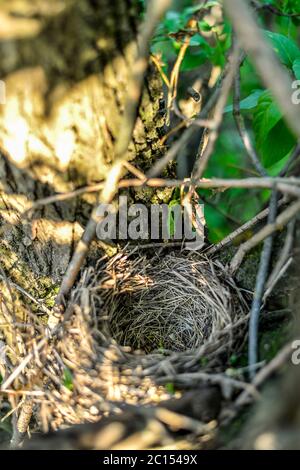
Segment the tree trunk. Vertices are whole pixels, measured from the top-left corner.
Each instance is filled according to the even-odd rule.
[[[2,23],[0,35],[0,76],[6,85],[6,103],[0,107],[0,245],[3,300],[7,311],[13,285],[8,289],[8,279],[37,299],[47,299],[50,306],[69,261],[75,244],[81,234],[97,196],[89,195],[39,208],[27,217],[22,217],[22,213],[36,200],[58,192],[66,192],[80,186],[104,179],[113,159],[114,144],[125,102],[127,82],[137,47],[137,20],[141,16],[139,0],[76,0],[56,0],[49,3],[43,0],[14,2],[10,1],[1,2],[0,17]],[[165,119],[160,109],[162,86],[160,79],[154,70],[148,70],[137,121],[129,151],[136,164],[145,171],[163,150],[159,140]],[[19,316],[26,316],[24,304],[28,297],[23,295],[18,307]],[[8,321],[6,310],[5,318],[0,318],[1,323]],[[7,329],[3,328],[4,336],[8,335]]]
[[[114,158],[114,146],[125,104],[128,80],[136,53],[140,2],[136,0],[54,0],[50,3],[44,0],[16,1],[1,1],[0,12],[0,71],[2,98],[0,109],[0,373],[0,380],[10,374],[26,354],[26,343],[39,338],[28,328],[16,327],[16,322],[30,323],[30,316],[35,314],[35,321],[47,322],[46,318],[36,316],[47,313],[47,306],[52,307],[63,275],[67,268],[75,246],[81,235],[98,195],[86,194],[80,197],[39,207],[24,215],[36,200],[58,193],[64,193],[81,186],[104,180]],[[132,140],[129,147],[130,156],[141,169],[147,170],[163,150],[159,140],[165,117],[161,112],[162,84],[156,70],[149,69],[147,75]],[[13,437],[18,445],[26,430],[33,406],[27,400],[21,411]],[[100,242],[94,242],[90,256],[94,259],[102,255]],[[19,399],[9,394],[12,409],[16,408]]]

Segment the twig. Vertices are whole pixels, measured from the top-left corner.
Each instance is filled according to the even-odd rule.
[[[157,68],[160,74],[162,79],[168,88],[170,88],[170,82],[167,76],[163,70],[162,67],[162,65],[159,59],[156,55],[152,54],[150,57],[150,58],[153,62]]]
[[[191,119],[184,116],[180,116],[183,120],[166,134],[160,139],[161,146],[162,145],[167,141],[170,136],[177,132],[184,127],[188,127],[191,125],[200,127],[210,129],[214,127],[214,124],[212,120],[206,119],[195,118]]]
[[[292,17],[299,17],[300,15],[300,13],[285,13],[279,10],[274,6],[271,4],[262,4],[259,2],[255,0],[252,0],[251,3],[257,10],[266,10],[273,14],[278,16],[291,18]]]
[[[18,395],[27,396],[35,396],[40,397],[45,396],[46,392],[40,391],[34,391],[22,390],[4,389],[2,390],[1,388],[1,393],[8,393],[6,394],[11,395],[20,396]]]
[[[268,175],[266,171],[260,162],[260,160],[253,146],[245,125],[245,122],[240,110],[240,69],[239,67],[236,76],[234,86],[233,113],[238,130],[243,143],[249,157],[253,165],[260,175],[264,176]]]
[[[202,153],[202,147],[196,158],[195,164],[192,173],[192,182],[202,177],[207,165],[209,159],[214,149],[217,138],[218,137],[219,129],[223,119],[223,112],[227,102],[228,97],[240,59],[240,54],[239,49],[235,47],[233,50],[232,54],[229,58],[229,65],[223,80],[218,99],[215,107],[213,119],[214,126],[209,135],[207,145]]]
[[[155,248],[153,249],[162,248],[168,248],[181,247],[183,244],[182,240],[178,242],[162,242],[143,244],[127,244],[128,248],[148,249],[150,249]]]
[[[278,283],[279,279],[281,279],[290,266],[293,261],[293,257],[292,259],[291,255],[281,267],[279,271],[275,273],[275,275],[274,279],[270,285],[267,289],[265,293],[264,292],[263,302],[265,302],[265,301],[272,291],[277,283]]]
[[[149,44],[159,19],[170,5],[170,0],[154,0],[149,3],[144,22],[141,29],[141,35],[139,39],[139,48],[137,57],[134,63],[132,74],[128,86],[128,96],[123,117],[121,121],[119,132],[115,147],[115,160],[105,182],[101,195],[101,203],[111,203],[118,190],[118,184],[123,172],[123,164],[127,161],[128,157],[127,151],[132,135],[135,123],[140,98],[142,91],[143,80],[147,67],[148,62]],[[64,302],[64,298],[69,292],[73,286],[82,265],[85,259],[91,243],[95,236],[97,224],[103,219],[98,214],[98,207],[94,207],[90,219],[80,240],[75,250],[71,261],[62,282],[59,293],[56,299],[57,306],[61,308]]]
[[[129,162],[127,161],[126,160],[123,164],[125,168],[129,171],[135,176],[142,181],[145,182],[147,179],[144,173]]]
[[[10,444],[12,449],[17,448],[20,446],[24,439],[32,416],[32,412],[33,402],[32,398],[26,395],[24,402],[21,407],[21,409],[13,434]]]
[[[2,383],[1,387],[1,391],[7,389],[13,382],[24,370],[29,363],[33,358],[34,356],[34,352],[30,352],[14,370],[10,376]],[[48,339],[44,338],[39,342],[37,346],[37,350],[40,351],[47,343]]]
[[[166,124],[169,125],[170,121],[170,112],[177,95],[178,80],[180,68],[186,52],[190,44],[191,39],[192,35],[187,35],[184,39],[181,47],[178,54],[174,65],[171,74],[170,80],[170,84],[168,92],[167,109]]]
[[[256,188],[272,188],[273,182],[276,182],[278,189],[283,192],[295,196],[300,196],[300,190],[298,191],[297,186],[300,186],[300,178],[296,178],[268,177],[269,178],[227,179],[221,179],[217,178],[211,179],[202,179],[196,182],[197,187],[206,189],[213,188],[225,188],[238,187],[255,189]],[[178,187],[183,186],[188,187],[191,183],[191,179],[179,180],[171,180],[159,178],[147,178],[146,175],[142,179],[140,174],[138,179],[128,179],[120,180],[118,184],[118,189],[133,187],[141,187],[145,186],[154,187]],[[22,214],[23,218],[31,211],[39,207],[74,198],[85,193],[91,193],[98,192],[104,187],[104,183],[98,183],[98,184],[81,188],[70,192],[58,194],[37,200],[31,207]]]
[[[16,319],[15,305],[14,301],[13,294],[11,287],[11,282],[8,278],[0,263],[0,271],[2,279],[3,279],[6,284],[9,294],[11,298],[12,306],[12,314],[13,320],[15,323]],[[10,310],[7,305],[8,310]]]
[[[259,315],[261,308],[262,300],[270,262],[273,243],[273,231],[266,239],[265,237],[263,248],[260,259],[259,267],[256,279],[256,283],[253,298],[250,314],[248,348],[248,363],[250,370],[250,376],[252,380],[255,375],[255,369],[252,367],[257,363],[258,331]],[[270,199],[268,222],[268,226],[274,225],[277,211],[277,192],[275,188]]]
[[[203,372],[194,372],[188,373],[184,373],[176,374],[176,376],[170,375],[165,376],[157,379],[157,382],[162,384],[176,381],[190,383],[195,380],[198,381],[208,382],[212,384],[216,384],[220,386],[226,390],[229,386],[235,389],[247,390],[250,395],[257,396],[256,389],[251,384],[233,378],[220,373],[219,374],[215,374]]]
[[[30,294],[24,289],[22,287],[15,283],[10,280],[9,279],[9,283],[16,288],[20,292],[27,297],[33,302],[38,305],[43,311],[49,315],[50,313],[51,315],[51,311],[39,301],[37,300]],[[2,277],[1,274],[0,277]]]
[[[184,148],[189,141],[192,137],[197,128],[202,127],[207,127],[205,122],[208,118],[209,113],[214,106],[219,96],[220,91],[220,87],[217,86],[205,106],[190,125],[185,131],[182,135],[171,147],[161,159],[156,162],[147,174],[147,177],[150,178],[160,175],[169,162],[175,159],[182,148]],[[201,120],[204,125],[201,125]]]
[[[281,171],[280,170],[279,176],[285,176],[289,171],[295,161],[296,161],[300,154],[300,144],[298,143],[295,148],[287,162]]]
[[[263,384],[267,378],[268,378],[286,362],[290,358],[292,350],[292,343],[288,343],[287,345],[283,347],[271,361],[257,373],[251,384],[257,388]],[[235,406],[239,407],[243,406],[247,404],[251,401],[251,397],[249,396],[249,392],[250,391],[246,390],[240,394],[235,403]]]
[[[205,252],[208,256],[210,256],[216,253],[225,247],[229,245],[238,237],[253,227],[258,223],[263,220],[268,216],[269,212],[269,208],[268,207],[262,211],[250,220],[234,231],[218,243],[208,248]],[[284,202],[283,198],[278,201],[277,207],[280,207]]]
[[[293,244],[294,236],[295,222],[295,218],[287,225],[287,233],[284,244],[278,259],[272,272],[267,282],[266,286],[266,290],[264,296],[264,301],[269,295],[273,289],[279,278],[283,275],[290,263],[292,259],[291,257],[289,262],[290,252]]]
[[[274,223],[267,225],[241,246],[235,255],[230,264],[229,270],[231,274],[235,273],[239,267],[242,262],[245,255],[252,249],[260,243],[266,238],[276,231],[282,229],[300,210],[300,199],[292,204],[279,215],[276,219]]]
[[[98,192],[102,190],[104,186],[103,182],[93,185],[87,186],[71,191],[64,193],[55,194],[55,195],[44,198],[39,199],[34,202],[31,207],[24,212],[21,216],[25,217],[31,212],[40,207],[67,200],[72,199],[87,193],[91,193]]]

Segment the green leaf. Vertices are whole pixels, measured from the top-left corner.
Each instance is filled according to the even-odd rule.
[[[299,0],[282,0],[282,11],[286,13],[299,13]]]
[[[254,120],[253,125],[256,139],[258,146],[261,146],[268,134],[274,126],[278,123],[282,116],[280,111],[274,101],[269,91],[267,90],[261,94],[258,100],[258,104],[254,113]]]
[[[197,51],[197,53],[193,53],[190,49],[186,53],[183,61],[180,68],[181,71],[189,71],[193,70],[197,68],[206,62],[208,56],[206,52],[202,50]]]
[[[198,26],[200,30],[205,32],[210,31],[211,31],[212,27],[204,20],[198,22]]]
[[[274,33],[267,30],[267,36],[272,41],[273,47],[279,58],[282,63],[291,69],[295,60],[300,57],[300,50],[294,41],[285,36],[278,33]]]
[[[268,167],[272,166],[284,158],[292,149],[296,144],[296,140],[294,136],[288,128],[282,118],[272,129],[264,141],[259,148],[259,150],[262,156],[264,166],[268,168]]]
[[[175,33],[176,32],[180,29],[184,27],[184,22],[179,13],[175,11],[168,11],[164,20],[164,25],[167,31]]]
[[[295,144],[295,139],[282,118],[282,115],[276,104],[273,100],[269,91],[266,91],[260,96],[254,115],[253,127],[255,135],[257,149],[262,158],[262,162],[264,166],[269,167],[273,165],[285,157]]]
[[[241,101],[240,102],[240,109],[243,110],[249,110],[253,109],[257,106],[259,98],[264,92],[264,90],[254,90],[249,96]],[[224,109],[224,113],[231,112],[233,111],[233,105],[229,105]]]
[[[172,207],[177,206],[181,206],[180,201],[181,200],[174,199],[172,200],[171,200],[168,206],[169,206],[168,217],[167,223],[169,235],[170,238],[174,237],[175,233],[176,226],[176,222],[175,217],[176,217],[176,213],[171,210]]]
[[[167,392],[170,394],[175,394],[175,387],[173,383],[171,382],[167,382],[169,383],[166,383],[165,387]]]
[[[72,391],[73,389],[73,376],[71,370],[67,368],[64,369],[63,380],[63,384],[68,390]]]
[[[277,176],[287,163],[290,157],[292,152],[289,152],[285,157],[278,161],[273,165],[269,167],[268,168],[268,174],[271,176]]]
[[[198,46],[203,45],[208,46],[207,42],[200,34],[196,34],[191,38],[190,42],[190,46]]]
[[[218,1],[212,0],[205,3],[203,2],[197,5],[185,8],[184,11],[184,15],[192,15],[199,11],[203,9],[208,9],[214,6],[216,6],[220,5],[220,2]]]
[[[295,76],[297,80],[300,80],[300,58],[297,58],[293,63],[293,69]]]

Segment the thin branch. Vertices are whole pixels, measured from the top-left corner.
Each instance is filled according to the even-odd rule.
[[[213,152],[223,118],[223,114],[227,101],[228,96],[233,83],[237,68],[240,62],[240,54],[239,49],[235,47],[233,50],[232,54],[229,58],[229,62],[226,73],[223,79],[218,99],[214,111],[213,119],[214,126],[211,130],[208,137],[208,142],[204,150],[200,149],[198,153],[192,173],[192,182],[202,177],[203,174],[207,166],[209,159]]]
[[[300,184],[300,178],[267,177],[269,178],[224,179],[201,179],[196,183],[196,187],[205,189],[218,188],[248,188],[252,189],[259,188],[272,188],[274,181],[278,185],[278,189],[284,193],[299,197],[300,192],[297,188]],[[145,175],[142,179],[140,173],[137,179],[128,179],[120,180],[118,184],[118,189],[141,187],[147,186],[152,187],[178,187],[182,186],[187,187],[191,184],[191,179],[179,180],[173,180],[158,178],[148,178]],[[43,206],[71,199],[87,193],[99,192],[104,187],[104,183],[103,182],[90,186],[88,186],[72,191],[65,193],[61,193],[37,200],[33,203],[31,207],[22,214],[22,218],[26,216],[32,211]]]
[[[297,201],[289,205],[276,219],[274,223],[267,225],[241,246],[235,255],[230,264],[229,270],[232,274],[236,272],[243,260],[246,254],[260,243],[266,238],[276,231],[282,229],[289,221],[295,217],[300,210],[300,200]]]
[[[235,239],[244,233],[252,228],[267,217],[269,213],[269,207],[268,207],[262,211],[250,220],[237,229],[231,233],[217,244],[213,245],[204,252],[209,256],[213,255],[232,243]],[[280,207],[284,202],[283,198],[279,200],[277,206]]]
[[[9,283],[25,296],[29,298],[32,302],[38,305],[43,311],[49,315],[51,312],[43,303],[37,300],[30,294],[27,291],[17,284],[10,280],[9,279]],[[0,278],[3,278],[3,275],[0,274]],[[0,268],[1,270],[1,266]]]
[[[265,291],[263,300],[265,301],[269,295],[280,278],[286,270],[290,263],[292,259],[290,255],[291,255],[291,251],[293,244],[294,239],[295,219],[294,219],[287,225],[287,232],[284,244],[277,261],[273,270],[271,274],[268,279],[266,286],[266,291]]]
[[[154,0],[149,3],[145,19],[142,25],[138,46],[138,54],[133,66],[132,75],[128,84],[128,96],[123,117],[122,118],[119,132],[115,147],[115,160],[105,182],[101,195],[101,203],[111,203],[118,190],[118,184],[123,172],[123,164],[128,160],[128,146],[131,140],[136,118],[140,98],[142,91],[144,76],[148,65],[149,45],[156,26],[158,22],[170,4],[170,0]],[[88,252],[90,245],[96,234],[96,228],[101,219],[98,214],[98,207],[94,207],[90,219],[80,240],[76,248],[61,285],[59,293],[56,299],[57,306],[62,307],[64,298],[69,292],[73,286],[82,265]]]
[[[218,99],[220,92],[220,86],[217,86],[212,94],[210,98],[204,107],[201,111],[191,123],[188,128],[184,131],[182,135],[171,147],[161,159],[156,162],[147,174],[147,178],[152,178],[161,174],[164,169],[168,164],[170,162],[176,158],[182,148],[184,148],[193,136],[194,132],[200,127],[207,127],[208,116],[211,110],[215,105]]]
[[[14,370],[10,376],[1,384],[1,391],[7,389],[13,382],[24,370],[30,362],[34,357],[34,352],[30,352]],[[48,338],[44,338],[39,342],[37,346],[37,350],[39,351],[47,344]]]
[[[264,176],[268,175],[265,169],[260,162],[260,159],[255,150],[253,146],[248,132],[246,128],[244,119],[241,113],[240,106],[240,68],[239,68],[235,77],[234,90],[233,109],[233,113],[237,128],[243,143],[251,162],[260,175]]]
[[[281,171],[280,170],[279,177],[284,176],[289,172],[291,168],[298,158],[300,154],[300,143],[298,143],[295,148],[287,162]]]
[[[300,15],[300,13],[286,13],[281,11],[271,4],[262,4],[259,2],[255,0],[252,0],[251,3],[257,10],[264,10],[268,11],[273,14],[278,16],[290,18],[295,17],[299,17]]]
[[[172,109],[174,101],[176,98],[177,94],[178,82],[180,67],[190,43],[192,36],[187,34],[184,39],[181,47],[178,54],[174,65],[171,73],[169,91],[168,89],[167,111],[166,124],[169,125],[170,121],[170,113]]]
[[[170,88],[170,82],[167,76],[163,70],[162,67],[162,65],[158,57],[154,54],[153,53],[150,57],[150,58],[157,68],[160,74],[162,79],[167,87]]]
[[[258,188],[271,188],[274,181],[279,184],[278,188],[282,191],[293,196],[300,196],[300,191],[297,190],[296,186],[300,186],[300,178],[288,178],[278,177],[274,179],[270,177],[261,179],[256,178],[238,179],[234,180],[230,179],[203,179],[198,181],[196,185],[199,188],[209,189],[210,188]],[[105,183],[98,183],[91,186],[86,186],[66,193],[62,193],[36,200],[29,209],[22,214],[22,217],[26,217],[32,211],[40,207],[74,198],[89,193],[97,193],[103,189]],[[132,188],[145,186],[156,187],[178,187],[182,186],[187,187],[191,184],[191,179],[179,180],[170,180],[159,178],[153,178],[147,179],[146,175],[141,178],[142,172],[137,179],[125,179],[120,181],[118,185],[118,189]],[[289,189],[288,184],[295,185]]]
[[[273,232],[266,238],[265,238],[260,260],[252,303],[250,314],[248,348],[248,361],[250,376],[253,379],[255,375],[255,371],[254,367],[257,362],[258,355],[257,351],[258,343],[258,332],[259,316],[261,308],[263,295],[267,278],[273,244]],[[268,222],[268,226],[274,225],[277,211],[277,192],[275,188],[270,199]]]
[[[260,386],[277,370],[289,359],[293,350],[292,347],[292,342],[290,342],[280,350],[276,356],[264,367],[257,373],[252,382],[252,385],[256,387],[256,388]],[[240,394],[235,403],[235,406],[240,407],[245,405],[252,401],[252,397],[249,395],[249,391],[245,390]]]

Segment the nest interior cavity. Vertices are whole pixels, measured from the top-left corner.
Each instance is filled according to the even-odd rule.
[[[137,252],[120,252],[112,258],[103,258],[93,267],[85,269],[77,286],[71,296],[68,315],[61,324],[56,341],[47,342],[36,356],[32,351],[32,342],[28,343],[27,352],[34,358],[28,364],[23,376],[27,378],[27,388],[39,390],[46,399],[34,398],[34,402],[40,409],[39,418],[40,426],[46,431],[50,425],[53,429],[85,421],[97,421],[102,414],[116,409],[114,403],[122,401],[132,404],[158,403],[171,395],[165,385],[170,382],[191,387],[199,383],[199,373],[225,370],[228,356],[240,348],[245,338],[245,326],[247,322],[247,306],[240,291],[226,273],[221,264],[194,253],[189,255],[175,253],[151,257]]]
[[[161,259],[153,258],[149,260],[144,257],[134,261],[125,256],[115,259],[107,265],[106,270],[107,277],[102,280],[101,286],[105,294],[103,298],[107,318],[106,329],[107,334],[116,340],[119,345],[128,346],[135,350],[141,350],[147,353],[163,350],[179,352],[196,349],[212,338],[216,333],[235,321],[237,314],[237,306],[229,286],[220,275],[220,270],[212,261],[202,257],[196,257],[166,255]]]

